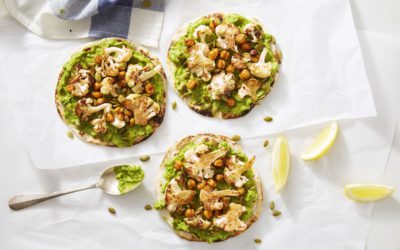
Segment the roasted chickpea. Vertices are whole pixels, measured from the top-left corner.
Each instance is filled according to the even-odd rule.
[[[117,113],[123,112],[123,108],[121,107],[116,107],[114,111]]]
[[[235,106],[236,102],[235,99],[231,98],[228,98],[227,103],[227,105],[231,107]]]
[[[114,121],[114,117],[111,113],[107,113],[105,119],[107,122],[113,122]]]
[[[208,178],[207,183],[210,187],[214,188],[218,185],[217,184],[213,179],[209,179]]]
[[[190,38],[189,38],[185,40],[185,45],[188,47],[192,47],[195,43],[194,39]]]
[[[244,187],[241,187],[236,190],[238,191],[240,195],[244,195],[246,190],[245,189]]]
[[[130,118],[129,123],[130,126],[134,126],[135,122],[135,119],[134,118]]]
[[[215,181],[220,181],[224,180],[224,175],[222,174],[217,174],[215,178],[217,180]]]
[[[97,64],[101,64],[102,62],[102,55],[96,55],[94,58],[95,63]]]
[[[227,73],[234,73],[235,68],[233,68],[235,67],[231,64],[227,66],[225,70]]]
[[[132,112],[130,110],[126,109],[124,111],[124,115],[130,117],[132,116]]]
[[[124,121],[124,115],[121,113],[120,113],[115,116],[119,119],[117,120]]]
[[[125,78],[126,72],[124,71],[120,71],[118,74],[118,78],[121,80]]]
[[[222,159],[216,159],[218,160],[214,161],[214,166],[217,167],[221,167],[225,164],[224,163]]]
[[[179,160],[175,160],[174,163],[174,168],[177,170],[181,170],[181,169],[183,166],[183,162]]]
[[[241,45],[241,49],[246,52],[250,51],[252,49],[250,44],[246,42],[247,43],[244,43]]]
[[[257,56],[258,55],[258,51],[256,49],[252,49],[250,52],[250,55],[253,56]]]
[[[211,50],[208,54],[208,58],[212,60],[214,60],[218,57],[219,53],[219,49],[217,48],[215,48]]]
[[[220,60],[217,61],[217,68],[220,69],[224,69],[225,67],[225,61],[220,59]]]
[[[257,54],[256,56],[252,56],[251,58],[251,62],[255,63],[259,61],[259,57]]]
[[[204,210],[203,214],[205,218],[210,219],[212,218],[213,212],[210,210]]]
[[[242,34],[238,34],[235,39],[236,43],[240,45],[245,43],[247,39],[247,36],[245,34],[241,33]]]
[[[188,188],[193,190],[194,189],[195,189],[197,185],[196,186],[196,181],[192,179],[189,179],[187,183]]]
[[[74,89],[74,88],[73,84],[70,84],[66,86],[66,88],[68,92],[72,92]]]
[[[197,184],[197,189],[200,190],[205,188],[206,184],[205,180],[204,182],[203,180],[202,182]]]
[[[97,91],[93,91],[95,92],[92,92],[92,96],[95,98],[101,98],[102,97],[102,93]]]
[[[219,22],[220,23],[219,19],[213,19],[209,24],[210,29],[214,31],[216,26],[218,26]]]
[[[226,60],[230,57],[230,53],[228,51],[224,50],[222,50],[220,54],[220,58]]]
[[[145,91],[149,96],[150,94],[150,96],[154,94],[155,90],[154,86],[150,83],[147,83],[145,86]]]
[[[195,214],[194,209],[190,209],[192,208],[188,209],[185,211],[185,217],[193,217]]]
[[[186,87],[189,89],[192,89],[196,87],[197,83],[195,79],[191,79],[186,83]]]
[[[124,115],[124,120],[127,124],[129,122],[130,118],[126,115]]]
[[[239,77],[243,80],[247,80],[249,79],[251,75],[249,71],[250,70],[244,69],[244,71],[243,69],[239,75]]]
[[[93,89],[97,91],[101,89],[102,86],[100,82],[96,82],[93,87]]]
[[[100,98],[96,100],[96,105],[100,105],[104,103],[105,101],[105,99],[104,98]]]

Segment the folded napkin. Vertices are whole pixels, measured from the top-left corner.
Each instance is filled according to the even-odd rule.
[[[164,0],[47,0],[37,0],[33,1],[25,0],[4,0],[6,7],[11,15],[29,30],[40,36],[53,39],[74,39],[91,37],[95,38],[112,37],[120,37],[127,38],[142,45],[153,47],[158,47],[159,39],[162,27],[164,12]]]

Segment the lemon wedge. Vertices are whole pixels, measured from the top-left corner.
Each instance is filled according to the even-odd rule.
[[[384,198],[390,195],[396,190],[392,187],[383,185],[371,184],[350,184],[345,186],[345,193],[348,198],[354,201],[361,202],[371,202],[379,200]]]
[[[304,160],[314,160],[318,159],[327,153],[333,145],[336,139],[338,131],[338,125],[336,121],[333,121],[328,125],[324,128],[322,130],[319,134],[314,140],[310,146],[306,148],[305,152],[302,154],[301,158]]]
[[[283,136],[279,136],[276,141],[274,145],[272,156],[272,161],[273,179],[276,192],[280,192],[286,185],[290,169],[290,156],[289,147],[287,139]]]

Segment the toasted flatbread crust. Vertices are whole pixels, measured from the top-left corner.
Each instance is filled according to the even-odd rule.
[[[158,174],[156,178],[156,196],[158,200],[164,199],[164,195],[162,192],[162,188],[165,182],[163,175],[165,168],[166,163],[177,153],[179,152],[182,147],[188,143],[193,142],[200,141],[203,139],[201,138],[210,137],[221,141],[225,141],[235,148],[242,149],[239,145],[228,137],[209,133],[205,133],[194,136],[190,136],[186,137],[177,143],[169,149],[165,155],[161,164]],[[245,221],[248,227],[245,231],[258,219],[262,209],[263,195],[263,191],[261,181],[258,174],[256,170],[252,166],[252,170],[254,174],[254,180],[256,184],[257,192],[259,194],[258,198],[255,202],[253,208],[253,216],[249,220]],[[200,239],[196,236],[188,232],[180,231],[175,230],[172,225],[173,219],[169,212],[165,209],[160,209],[160,216],[168,223],[178,236],[184,239],[191,241],[199,241],[203,242],[205,241]],[[236,232],[236,234],[227,238],[233,237],[238,235],[244,232],[244,231],[240,232]]]
[[[195,19],[180,27],[177,31],[173,37],[168,50],[166,62],[167,64],[167,76],[172,84],[173,88],[178,95],[182,98],[191,109],[200,114],[204,116],[220,118],[227,119],[233,119],[238,118],[244,116],[250,112],[256,105],[254,102],[251,106],[250,109],[240,115],[236,115],[232,114],[228,116],[229,115],[223,115],[221,111],[214,115],[210,112],[205,111],[200,109],[201,107],[194,105],[190,104],[190,97],[182,97],[179,92],[175,87],[175,79],[174,74],[176,67],[174,63],[170,59],[168,55],[172,45],[179,40],[179,38],[186,34],[188,29],[189,25],[195,22],[200,19],[213,17],[224,16],[229,13],[218,12],[204,16],[200,18]],[[241,15],[242,16],[252,21],[263,29],[264,32],[268,31],[263,24],[255,18],[251,18]],[[279,72],[277,72],[274,80],[271,84],[271,89],[278,78]],[[277,44],[277,51],[279,51]]]
[[[57,110],[59,115],[65,124],[70,128],[74,135],[83,140],[89,143],[105,146],[115,147],[116,145],[106,142],[80,131],[77,127],[70,124],[66,121],[64,113],[64,107],[59,99],[58,92],[58,87],[61,82],[61,78],[64,72],[64,65],[59,75],[55,92],[55,101]],[[128,42],[135,50],[140,51],[144,55],[151,60],[154,66],[161,65],[161,63],[158,58],[150,54],[150,53],[147,49],[136,44],[131,41],[125,39],[114,37],[109,37],[111,38],[106,38],[87,43],[81,46],[71,57],[75,54],[88,49],[98,44],[102,43],[106,40],[123,40]],[[164,86],[164,94],[163,103],[160,104],[160,112],[153,118],[155,122],[153,128],[153,133],[161,124],[163,120],[165,114],[166,108],[166,96],[167,82],[165,73],[163,67],[160,72],[160,76],[162,77]],[[136,144],[143,141],[152,135],[152,134],[146,136],[138,136],[132,145]]]

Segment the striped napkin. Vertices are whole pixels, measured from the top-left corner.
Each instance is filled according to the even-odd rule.
[[[52,39],[75,39],[91,37],[93,38],[114,37],[118,37],[127,38],[142,45],[153,47],[158,47],[159,40],[164,16],[164,0],[37,0],[33,1],[23,0],[4,0],[7,9],[12,16],[28,29],[37,35]]]

